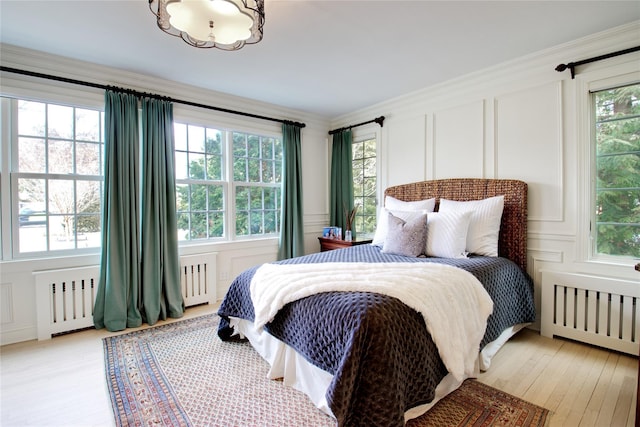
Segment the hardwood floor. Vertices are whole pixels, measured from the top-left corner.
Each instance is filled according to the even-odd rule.
[[[635,417],[638,367],[637,358],[565,340],[541,337],[536,331],[524,330],[511,339],[494,358],[491,369],[479,376],[480,381],[551,410],[550,426],[633,426]],[[102,338],[113,334],[105,331],[87,330],[41,342],[33,341],[4,346],[0,350],[0,423],[3,427],[46,426],[114,426],[114,421],[104,376]],[[216,307],[202,306],[188,309],[184,317],[193,317],[215,311]]]

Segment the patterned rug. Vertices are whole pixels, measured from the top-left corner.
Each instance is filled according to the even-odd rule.
[[[236,343],[222,342],[217,336],[218,315],[212,314],[103,339],[106,376],[117,426],[336,426],[335,421],[318,410],[303,393],[286,386],[280,382],[267,379],[268,365],[248,343]],[[473,380],[467,380],[460,388],[449,395],[423,416],[408,423],[409,427],[446,426],[543,426],[548,416],[547,410]]]

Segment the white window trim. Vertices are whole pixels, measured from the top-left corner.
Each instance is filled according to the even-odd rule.
[[[578,195],[577,199],[578,221],[576,245],[577,254],[577,261],[589,263],[628,266],[634,265],[637,261],[630,257],[600,255],[594,254],[594,242],[591,225],[595,220],[595,214],[592,209],[595,184],[594,174],[595,168],[595,157],[593,151],[593,119],[591,92],[640,82],[640,71],[638,71],[637,63],[632,61],[615,66],[590,72],[581,73],[576,76],[576,105],[577,147]]]

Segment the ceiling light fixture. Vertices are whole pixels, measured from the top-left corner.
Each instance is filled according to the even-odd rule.
[[[239,50],[246,44],[254,44],[262,40],[264,20],[264,0],[148,0],[150,10],[157,18],[157,24],[160,29],[171,35],[180,37],[189,45],[200,48],[218,48],[224,50]]]

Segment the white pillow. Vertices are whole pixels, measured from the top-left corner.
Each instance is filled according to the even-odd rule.
[[[481,200],[473,201],[455,201],[444,199],[440,200],[439,212],[471,212],[471,220],[467,236],[467,243],[466,248],[467,252],[478,255],[491,256],[498,256],[498,240],[502,215],[504,207],[504,196],[501,195]]]
[[[417,201],[413,201],[409,202],[399,200],[390,196],[385,196],[385,202],[384,207],[391,211],[420,211],[425,210],[428,212],[434,212],[436,199],[434,198]]]
[[[377,246],[383,246],[388,233],[389,223],[388,217],[390,213],[404,221],[409,222],[425,214],[430,212],[426,210],[412,211],[406,211],[396,210],[392,211],[384,207],[380,207],[378,212],[377,221],[377,225],[375,234],[371,244]]]
[[[453,212],[449,213],[437,212],[427,214],[427,233],[425,253],[428,256],[447,258],[467,258],[466,248],[467,234],[471,216],[471,212]]]

